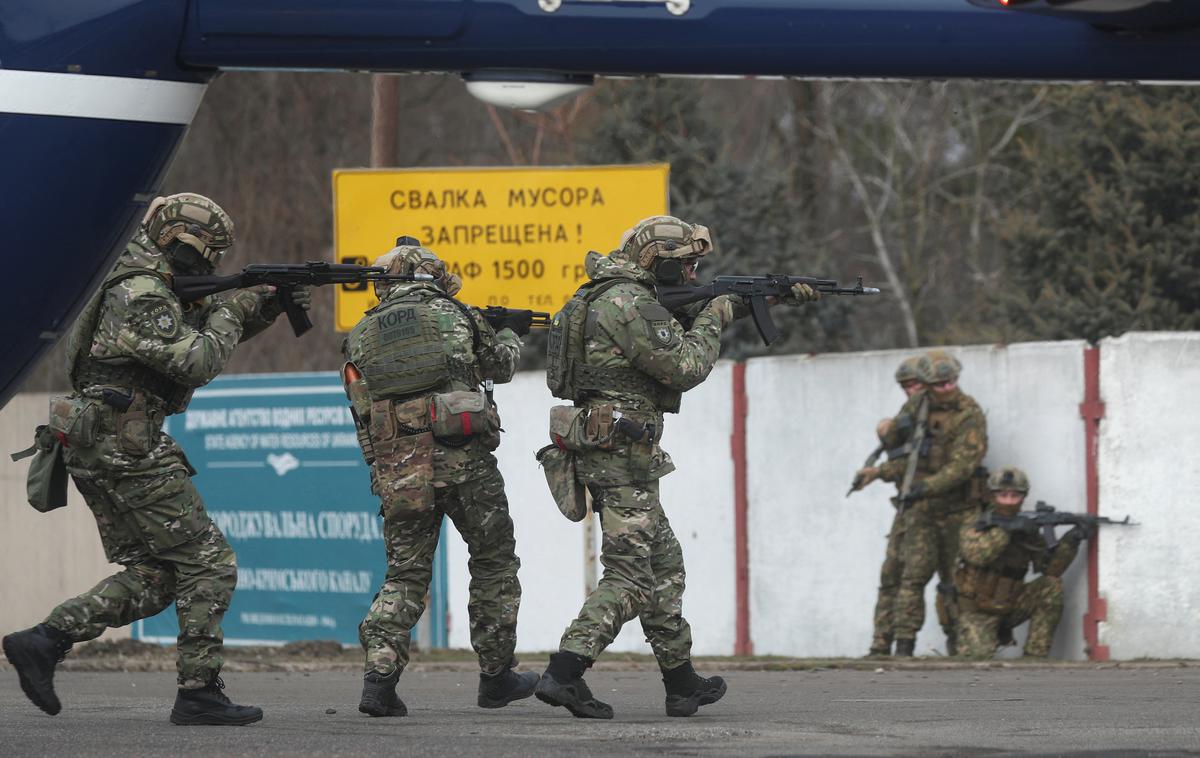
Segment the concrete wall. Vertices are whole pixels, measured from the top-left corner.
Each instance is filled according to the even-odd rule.
[[[868,644],[879,569],[892,513],[888,485],[878,483],[848,499],[844,496],[853,472],[875,443],[873,424],[896,411],[903,400],[890,377],[907,350],[864,353],[755,359],[746,366],[751,638],[757,654],[862,656]],[[1105,530],[1100,537],[1099,588],[1108,601],[1108,622],[1101,625],[1101,640],[1116,658],[1200,655],[1200,588],[1195,581],[1200,518],[1191,497],[1200,489],[1200,435],[1195,388],[1200,385],[1200,333],[1131,335],[1102,344],[1101,390],[1108,409],[1100,431],[1101,512],[1116,517],[1130,512],[1140,527]],[[689,573],[685,612],[693,626],[697,654],[732,654],[736,623],[733,468],[731,456],[733,363],[721,363],[707,382],[685,396],[682,414],[668,417],[664,443],[679,468],[663,481],[663,503],[685,551]],[[989,423],[989,465],[1020,464],[1033,478],[1033,497],[1073,511],[1084,511],[1084,436],[1078,406],[1083,396],[1083,343],[1070,342],[956,348],[964,366],[961,384],[985,409]],[[549,651],[577,612],[585,594],[583,528],[562,518],[550,499],[532,453],[547,442],[547,408],[553,404],[540,373],[530,373],[496,389],[506,432],[499,456],[516,528],[524,595],[519,629],[520,651]],[[43,516],[24,504],[25,463],[3,461],[0,473],[0,632],[21,628],[40,620],[55,602],[84,590],[115,569],[104,561],[91,516],[72,489],[72,507]],[[1058,657],[1083,658],[1081,623],[1087,596],[1085,561],[1080,559],[1067,574],[1068,602],[1053,651]],[[466,550],[453,530],[448,540],[450,645],[468,648]],[[10,452],[28,446],[34,425],[45,421],[46,396],[21,394],[0,411],[0,436]],[[931,608],[918,644],[918,653],[945,649]],[[625,629],[613,649],[648,651],[639,628],[635,623]]]
[[[67,507],[45,514],[32,510],[25,498],[25,481],[29,460],[13,463],[6,453],[25,449],[32,443],[34,427],[46,423],[49,396],[44,393],[18,394],[0,412],[0,485],[0,635],[28,627],[43,620],[56,603],[88,590],[101,579],[121,569],[105,560],[93,518],[73,485],[68,485],[69,503]],[[127,628],[107,631],[105,639],[129,637]]]
[[[1099,540],[1099,581],[1101,597],[1107,600],[1107,622],[1099,624],[1100,643],[1109,645],[1113,659],[1200,657],[1200,549],[1200,510],[1197,503],[1200,486],[1200,333],[1141,333],[1103,341],[1101,347],[1101,393],[1107,405],[1099,442],[1100,513],[1115,519],[1130,515],[1138,526],[1103,528]]]
[[[894,512],[887,498],[896,492],[893,486],[879,482],[847,499],[845,495],[854,472],[876,443],[875,422],[896,412],[905,400],[892,379],[894,369],[911,351],[880,352],[758,359],[747,365],[751,615],[752,639],[756,653],[805,656],[864,655],[870,642],[875,594],[887,535]],[[1082,342],[1061,342],[953,349],[964,365],[959,385],[979,402],[989,421],[988,466],[1015,464],[1025,468],[1033,482],[1032,496],[1074,510],[1084,510],[1084,432],[1077,407],[1083,393]],[[1084,657],[1080,620],[1086,601],[1085,574],[1080,560],[1067,575],[1068,602],[1053,654],[1073,658]],[[936,622],[931,584],[925,628],[918,637],[917,652],[944,652],[944,638]]]

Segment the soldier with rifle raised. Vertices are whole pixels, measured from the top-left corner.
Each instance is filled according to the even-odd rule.
[[[1031,486],[1027,475],[1019,468],[1007,466],[992,472],[987,481],[991,505],[976,521],[962,528],[960,562],[956,575],[960,614],[959,625],[963,656],[981,659],[990,658],[999,645],[1013,644],[1012,629],[1027,621],[1031,623],[1023,654],[1027,657],[1047,657],[1063,607],[1062,576],[1076,556],[1080,542],[1093,536],[1099,524],[1130,525],[1128,517],[1121,522],[1097,516],[1060,512],[1040,501],[1034,512],[1019,512]],[[1043,575],[1027,583],[1023,580],[1030,566]],[[1060,539],[1056,539],[1054,529],[1061,524],[1072,526]]]
[[[894,637],[894,605],[901,578],[900,545],[905,531],[906,509],[900,507],[898,496],[891,499],[896,510],[887,541],[884,561],[881,567],[879,588],[874,616],[874,633],[868,657],[890,656]],[[921,356],[913,356],[904,360],[895,372],[895,380],[907,399],[923,391],[924,387],[917,374],[917,364]],[[886,439],[892,423],[891,419],[885,419],[878,424],[876,430],[881,444],[868,456],[863,469],[874,467],[878,458],[886,452]],[[856,475],[847,496],[860,489],[864,483],[864,477],[861,471]]]

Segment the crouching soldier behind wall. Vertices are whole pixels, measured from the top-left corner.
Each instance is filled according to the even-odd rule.
[[[1012,530],[1012,519],[1020,509],[1030,488],[1028,476],[1016,467],[1003,467],[989,475],[988,483],[992,504],[977,521],[964,527],[961,536],[960,561],[956,581],[959,597],[959,623],[961,651],[964,656],[979,659],[990,658],[1000,644],[1012,644],[1012,629],[1027,621],[1031,623],[1023,654],[1028,657],[1047,657],[1063,607],[1062,575],[1076,556],[1080,542],[1090,536],[1085,526],[1073,526],[1052,549],[1038,531]],[[1030,566],[1043,575],[1029,583],[1023,581]]]
[[[73,394],[52,399],[49,428],[62,440],[66,467],[96,519],[107,559],[126,568],[87,592],[56,607],[41,625],[4,637],[3,648],[29,698],[45,712],[56,715],[62,708],[52,686],[53,669],[74,643],[94,639],[105,630],[156,614],[175,602],[178,618],[178,695],[169,719],[176,724],[248,724],[262,719],[260,708],[232,704],[222,691],[222,618],[230,603],[237,576],[235,553],[208,514],[190,478],[194,473],[178,444],[161,430],[166,416],[186,410],[193,389],[209,382],[225,367],[238,343],[264,330],[283,310],[271,287],[258,287],[182,304],[169,287],[173,275],[211,275],[234,237],[230,216],[207,197],[186,193],[155,199],[130,243],[74,325],[68,339],[68,365]],[[307,310],[311,296],[307,290],[297,290],[295,300]]]
[[[536,690],[537,697],[550,705],[566,707],[575,717],[610,719],[613,708],[594,697],[582,676],[628,621],[638,618],[660,666],[666,691],[666,715],[687,716],[723,697],[727,686],[720,677],[704,678],[695,673],[691,660],[691,630],[682,613],[685,572],[682,551],[660,503],[658,480],[675,469],[670,457],[659,447],[665,413],[678,413],[682,393],[705,380],[718,358],[722,330],[747,311],[739,299],[721,295],[697,310],[688,329],[655,299],[654,285],[693,282],[698,261],[713,249],[707,228],[667,216],[647,218],[625,234],[617,250],[606,256],[592,251],[584,260],[589,280],[556,317],[549,336],[548,383],[555,396],[574,401],[573,406],[556,406],[551,413],[551,445],[538,453],[550,480],[560,477],[567,490],[576,490],[576,508],[564,507],[560,487],[550,482],[565,513],[573,519],[584,516],[581,487],[588,487],[601,522],[603,576],[563,635]],[[798,284],[787,301],[795,304],[818,299],[819,293]]]
[[[394,274],[429,274],[433,281],[376,283],[380,303],[353,328],[345,344],[347,362],[343,374],[375,492],[380,498],[388,565],[386,577],[358,631],[365,653],[364,685],[359,710],[372,716],[405,716],[408,710],[396,693],[397,682],[409,660],[410,632],[423,612],[443,515],[449,516],[470,550],[469,614],[472,645],[478,655],[481,670],[477,704],[494,709],[533,694],[537,673],[513,673],[517,617],[521,594],[513,526],[496,458],[492,454],[500,442],[500,421],[490,393],[491,382],[508,382],[514,374],[522,342],[510,327],[495,332],[479,313],[453,298],[462,283],[433,252],[414,244],[399,246],[373,263]]]

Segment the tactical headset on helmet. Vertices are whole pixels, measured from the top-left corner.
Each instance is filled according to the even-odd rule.
[[[387,273],[407,275],[417,273],[428,274],[434,278],[434,282],[452,297],[461,290],[462,282],[459,276],[448,271],[444,262],[432,251],[420,245],[416,239],[409,237],[403,237],[397,240],[400,244],[374,261],[373,266],[385,268]],[[376,281],[374,285],[377,297],[384,298],[397,283],[385,281]]]
[[[618,247],[630,260],[654,274],[657,280],[665,284],[683,283],[683,264],[686,259],[696,259],[708,254],[713,248],[710,232],[704,225],[687,223],[673,216],[654,216],[644,219],[623,234]]]
[[[1005,466],[991,472],[987,481],[988,489],[992,491],[1008,490],[1028,493],[1030,486],[1029,480],[1025,472],[1015,466]]]
[[[910,381],[919,380],[918,370],[917,367],[920,360],[920,356],[913,356],[904,360],[896,370],[895,375],[896,382],[902,385]]]
[[[917,367],[918,378],[925,384],[933,384],[957,380],[961,370],[961,364],[957,358],[942,350],[935,350],[929,352],[918,360]]]
[[[189,269],[211,272],[216,269],[225,251],[234,242],[234,228],[232,220],[222,208],[209,198],[193,193],[181,193],[173,195],[155,198],[151,203],[142,221],[142,226],[149,239],[159,248],[173,257],[173,263],[178,263]]]

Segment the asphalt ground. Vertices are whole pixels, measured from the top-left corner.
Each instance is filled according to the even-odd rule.
[[[1200,669],[1192,667],[1039,667],[896,669],[718,670],[706,665],[702,673],[724,675],[730,685],[726,698],[685,719],[664,716],[662,685],[652,667],[591,671],[587,678],[595,693],[616,708],[613,721],[582,721],[531,698],[497,711],[475,707],[477,675],[465,665],[458,670],[409,670],[398,688],[410,711],[406,718],[373,719],[356,712],[361,681],[354,671],[230,672],[224,677],[234,702],[259,704],[267,712],[262,722],[246,727],[177,727],[166,720],[175,693],[172,675],[158,672],[60,671],[55,682],[65,709],[54,718],[39,712],[21,693],[13,670],[0,668],[0,756],[282,755],[452,755],[458,757],[668,755],[724,756],[849,755],[949,756],[1038,755],[1200,755]]]

